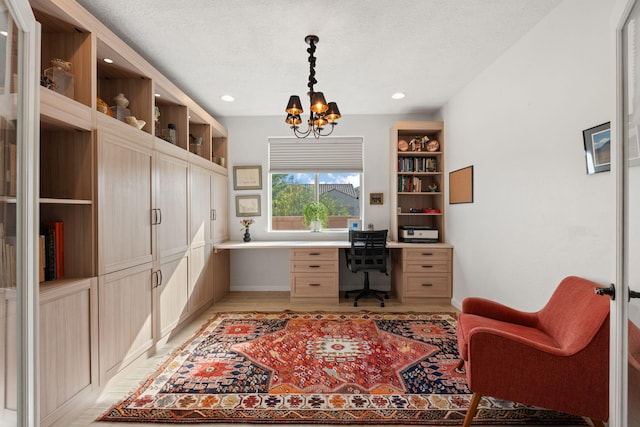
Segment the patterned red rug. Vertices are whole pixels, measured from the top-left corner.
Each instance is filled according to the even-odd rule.
[[[463,376],[454,370],[458,359],[455,315],[450,313],[428,314],[406,313],[304,313],[284,312],[280,313],[220,313],[205,324],[197,334],[180,348],[133,394],[107,411],[99,420],[107,421],[177,423],[380,424],[460,425],[471,397]],[[559,413],[490,398],[482,398],[474,424],[530,424],[585,425],[584,419]]]

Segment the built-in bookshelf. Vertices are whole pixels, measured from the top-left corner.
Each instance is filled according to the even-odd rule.
[[[444,150],[445,144],[443,123],[438,121],[419,121],[417,122],[399,122],[391,129],[391,163],[390,168],[392,172],[391,203],[391,238],[397,241],[399,234],[399,227],[408,226],[428,227],[438,230],[438,242],[444,242]]]

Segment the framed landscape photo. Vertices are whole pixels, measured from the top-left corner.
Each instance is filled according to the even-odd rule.
[[[262,176],[261,166],[233,166],[233,172],[234,190],[258,190],[262,189]]]
[[[610,121],[597,126],[587,129],[583,131],[583,139],[585,152],[587,172],[589,174],[593,174],[610,170],[611,152],[611,144]]]
[[[260,195],[252,195],[248,196],[236,196],[236,217],[242,217],[261,216],[261,210]]]

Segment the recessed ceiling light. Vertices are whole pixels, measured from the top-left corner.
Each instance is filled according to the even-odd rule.
[[[396,100],[402,99],[406,96],[405,93],[399,92],[395,93],[394,93],[391,97]]]
[[[112,64],[114,61],[112,59],[108,58],[104,58],[103,60],[105,63]]]
[[[232,96],[227,94],[223,95],[222,94],[221,99],[224,101],[228,102],[232,102],[236,99]]]
[[[155,93],[154,96],[157,97],[161,97],[161,94],[157,93]]]
[[[1,32],[0,30],[0,35],[5,36],[5,37],[8,36],[8,32],[4,30],[2,30]]]

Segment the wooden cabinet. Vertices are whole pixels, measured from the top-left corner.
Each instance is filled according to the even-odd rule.
[[[308,302],[337,304],[339,300],[338,286],[339,284],[339,273],[338,250],[333,248],[306,248],[302,249],[296,248],[291,250],[291,282],[290,297],[292,302]]]
[[[98,293],[100,368],[100,384],[103,384],[116,373],[152,347],[154,337],[152,319],[152,283],[153,267],[151,262],[131,268],[107,274],[99,277],[98,282]]]
[[[99,117],[98,126],[98,155],[97,159],[98,169],[97,181],[98,185],[98,243],[99,263],[98,274],[102,275],[150,262],[153,258],[151,218],[153,202],[152,183],[153,160],[152,139],[136,129],[105,117]],[[113,121],[110,127],[106,120]],[[118,125],[117,129],[112,128],[113,124]]]
[[[228,175],[216,173],[211,176],[212,182],[211,186],[212,196],[211,194],[214,221],[212,230],[213,234],[212,239],[214,244],[218,244],[229,239],[228,224],[229,215],[228,190]]]
[[[228,266],[214,275],[213,237],[227,238],[227,170],[221,158],[227,155],[227,129],[102,24],[74,2],[52,2],[48,0],[30,0],[34,13],[41,26],[41,74],[46,76],[54,58],[70,62],[71,84],[65,91],[40,86],[40,220],[64,222],[65,279],[41,284],[41,327],[46,333],[41,343],[42,369],[42,422],[60,424],[88,390],[94,389],[145,352],[214,299],[213,280],[221,280],[228,293]],[[117,113],[115,99],[122,92],[129,102],[126,113],[145,123],[139,128],[128,124]],[[3,294],[0,314],[11,319],[12,299]],[[162,138],[169,123],[175,125],[176,137],[172,144]],[[3,391],[12,380],[12,373],[0,368]],[[15,404],[15,396],[0,394],[4,401]],[[105,110],[97,98],[113,108]],[[203,174],[191,174],[193,165]],[[217,258],[223,267],[225,254]],[[12,337],[0,336],[3,343]],[[211,209],[217,209],[214,222]],[[76,370],[70,374],[70,363]]]
[[[190,259],[187,254],[177,254],[170,257],[162,258],[158,270],[155,270],[155,284],[154,288],[156,295],[157,306],[154,312],[155,318],[158,326],[157,328],[156,341],[165,336],[170,332],[183,320],[187,317],[188,313],[189,289],[189,263]]]
[[[392,273],[395,291],[400,302],[410,299],[420,298],[427,299],[445,299],[450,300],[452,293],[452,249],[449,245],[441,244],[433,244],[429,245],[418,245],[410,247],[392,250],[392,260],[393,264]]]
[[[445,189],[444,168],[444,127],[443,122],[431,121],[397,122],[391,132],[391,158],[390,170],[392,174],[390,194],[391,218],[390,234],[391,240],[399,240],[399,227],[408,226],[428,227],[438,230],[438,242],[444,242],[444,193]]]
[[[98,382],[97,373],[98,357],[94,350],[97,346],[97,303],[97,284],[94,278],[81,280],[65,280],[49,283],[42,288],[40,294],[40,409],[42,426],[52,425],[64,414],[95,389]]]

